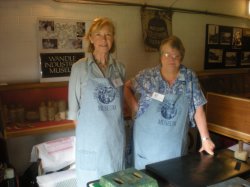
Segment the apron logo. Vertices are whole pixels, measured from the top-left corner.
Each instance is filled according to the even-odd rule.
[[[162,106],[161,109],[161,113],[162,117],[168,120],[170,120],[174,118],[177,114],[177,108],[176,110],[175,105],[169,102],[165,102]]]
[[[104,104],[108,104],[112,102],[113,101],[114,101],[116,93],[116,91],[113,87],[109,86],[100,86],[98,87],[97,88],[97,97],[100,102]]]

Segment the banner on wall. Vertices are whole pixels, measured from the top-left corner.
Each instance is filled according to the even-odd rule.
[[[162,40],[166,38],[172,34],[172,12],[170,11],[163,10],[159,10],[144,8],[144,6],[141,10],[141,17],[142,27],[144,42],[145,49],[146,51],[151,52],[158,51]]]
[[[84,57],[84,53],[42,53],[40,54],[41,68],[41,76],[43,79],[48,78],[67,77],[69,77],[73,63]]]
[[[74,63],[81,58],[85,57],[84,50],[84,43],[83,38],[85,34],[86,28],[88,23],[86,21],[67,19],[56,19],[38,18],[38,49],[39,55],[40,79],[41,82],[62,81],[66,81],[69,79],[71,68]]]

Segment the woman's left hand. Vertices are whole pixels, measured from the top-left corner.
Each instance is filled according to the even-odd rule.
[[[213,155],[214,155],[214,150],[215,146],[212,140],[210,139],[206,139],[208,140],[202,141],[202,145],[199,151],[199,152],[206,151],[208,154]]]

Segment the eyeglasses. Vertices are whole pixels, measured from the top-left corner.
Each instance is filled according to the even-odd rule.
[[[181,60],[181,56],[179,55],[171,54],[167,52],[161,54],[164,55],[167,59],[171,59],[170,58],[176,61],[177,59],[178,61]]]

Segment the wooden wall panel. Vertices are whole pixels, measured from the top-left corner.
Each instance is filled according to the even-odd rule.
[[[207,95],[208,102],[206,106],[206,112],[209,130],[225,136],[227,136],[235,139],[242,140],[246,142],[250,142],[250,100],[242,98],[230,96],[208,92]]]

